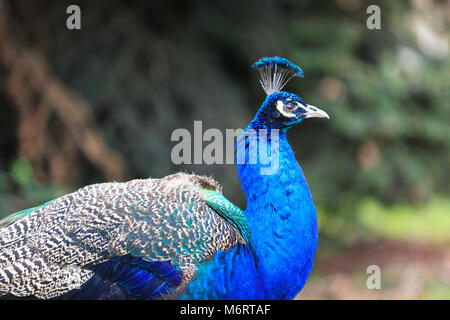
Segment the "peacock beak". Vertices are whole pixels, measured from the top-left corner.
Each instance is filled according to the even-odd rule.
[[[305,118],[311,118],[316,117],[321,118],[325,118],[329,119],[329,115],[324,111],[316,107],[311,105],[307,105],[307,107],[302,107],[307,110],[306,111],[304,114],[305,116]]]

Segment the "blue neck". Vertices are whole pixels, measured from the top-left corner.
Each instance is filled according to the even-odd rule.
[[[247,207],[245,211],[253,238],[255,250],[258,257],[258,267],[264,287],[266,297],[277,299],[292,299],[302,288],[312,268],[312,264],[317,245],[317,217],[310,191],[302,171],[287,140],[285,131],[279,131],[279,148],[274,148],[271,154],[272,158],[279,157],[278,169],[270,174],[261,174],[261,169],[269,167],[269,163],[265,165],[258,161],[254,164],[245,163],[237,165],[238,175],[241,179],[241,184],[247,198]],[[271,150],[273,142],[269,139],[267,148]],[[251,126],[242,134],[244,135]]]

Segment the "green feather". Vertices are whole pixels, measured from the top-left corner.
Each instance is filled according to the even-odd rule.
[[[255,253],[252,240],[251,232],[248,225],[248,222],[244,213],[240,208],[236,206],[220,193],[216,191],[202,188],[199,189],[204,198],[207,204],[216,212],[222,217],[235,227],[240,233],[246,242],[256,259]]]
[[[54,200],[52,200],[43,204],[27,209],[17,212],[6,217],[1,220],[0,221],[0,228],[3,228],[8,226],[26,216],[39,209],[44,207],[52,202]]]

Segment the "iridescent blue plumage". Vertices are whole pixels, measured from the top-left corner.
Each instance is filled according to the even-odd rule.
[[[319,109],[306,103],[297,95],[279,90],[285,83],[278,81],[280,75],[276,73],[287,69],[295,75],[302,75],[301,69],[284,59],[275,57],[261,59],[254,66],[261,71],[261,83],[268,95],[254,118],[238,139],[237,147],[245,150],[245,162],[241,163],[237,160],[238,175],[247,200],[247,206],[245,213],[252,236],[254,249],[258,259],[258,265],[254,266],[252,257],[248,250],[232,250],[215,254],[221,258],[200,269],[197,277],[188,287],[188,294],[182,297],[188,299],[293,299],[303,287],[312,268],[318,237],[316,210],[305,178],[286,137],[287,131],[294,125],[309,117],[329,117],[326,113]],[[249,155],[255,147],[251,143],[258,140],[257,149],[258,154],[268,152],[268,158],[277,160],[277,168],[270,174],[262,174],[263,170],[272,164],[263,163],[258,155],[256,163],[251,163]],[[262,149],[261,144],[268,144]],[[259,135],[262,130],[265,134]]]
[[[183,298],[205,299],[292,299],[302,289],[311,270],[317,245],[317,221],[316,212],[306,180],[287,141],[286,134],[281,132],[279,138],[279,171],[273,175],[261,175],[260,169],[265,166],[260,163],[238,165],[238,171],[247,200],[247,208],[245,212],[254,241],[253,243],[258,260],[258,267],[254,266],[252,256],[249,252],[244,250],[239,251],[235,250],[220,253],[221,263],[214,262],[200,270],[198,277],[188,286],[188,295]],[[204,290],[205,286],[209,286],[209,290]]]
[[[267,95],[280,91],[293,76],[303,77],[303,72],[301,68],[288,60],[284,58],[278,57],[265,57],[260,59],[251,66],[260,72],[260,82],[262,87]]]
[[[126,182],[91,185],[40,206],[20,212],[0,221],[0,298],[79,299],[163,299],[169,298],[194,299],[292,299],[303,287],[312,268],[318,234],[316,212],[306,180],[287,139],[288,130],[305,119],[313,117],[329,117],[324,111],[308,104],[297,95],[280,90],[292,76],[303,76],[301,69],[283,57],[261,58],[252,66],[261,73],[261,84],[268,95],[253,119],[237,140],[237,172],[248,203],[244,211],[234,205],[222,195],[220,186],[208,177],[179,173],[159,179],[145,179]]]
[[[295,74],[296,76],[303,77],[303,72],[301,68],[288,60],[287,59],[275,56],[276,57],[265,57],[261,58],[251,66],[255,69],[260,69],[266,67],[275,67],[275,66],[281,70],[283,68],[288,70]]]
[[[94,272],[94,276],[79,288],[71,291],[65,295],[61,296],[60,299],[77,299],[81,300],[102,299],[157,299],[169,294],[178,288],[181,283],[181,276],[169,261],[163,262],[153,262],[147,261],[140,257],[134,257],[131,255],[120,256],[94,266],[90,267]]]

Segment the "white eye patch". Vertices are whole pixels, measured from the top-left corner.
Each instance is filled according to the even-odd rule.
[[[277,101],[276,109],[284,116],[289,118],[291,117],[295,117],[297,116],[293,113],[287,112],[283,110],[284,103],[280,100]]]

